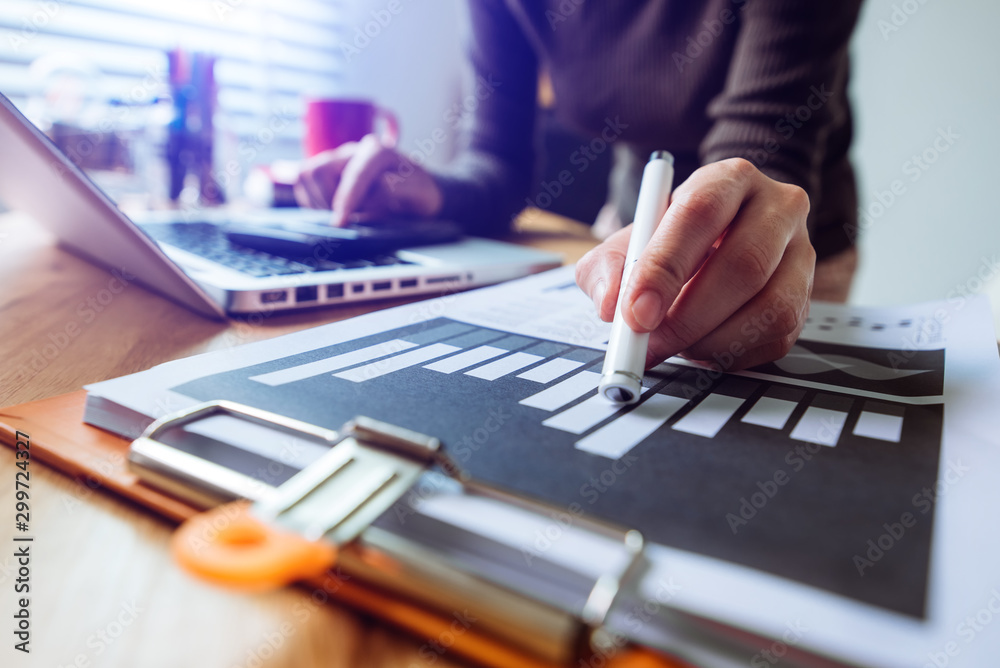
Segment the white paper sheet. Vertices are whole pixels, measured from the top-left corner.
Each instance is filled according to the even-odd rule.
[[[886,309],[858,308],[814,303],[802,339],[906,351],[946,349],[943,396],[890,397],[911,405],[945,402],[945,414],[933,542],[927,618],[922,621],[750,568],[661,545],[650,548],[653,564],[639,593],[647,601],[658,601],[663,582],[671,582],[670,606],[773,638],[782,638],[792,624],[803,630],[790,644],[856,664],[878,666],[992,666],[1000,655],[1000,534],[993,510],[1000,507],[1000,371],[992,316],[986,299],[965,299]],[[88,386],[90,394],[153,418],[198,402],[168,388],[212,374],[244,367],[440,317],[563,343],[602,349],[610,327],[598,319],[588,299],[572,285],[573,268],[565,268],[471,293],[447,296],[220,352],[172,362],[141,373]],[[668,630],[657,631],[656,614],[642,626],[642,637],[669,639]],[[874,400],[888,399],[882,392],[858,389],[854,395]],[[788,362],[800,365],[818,364],[807,351]],[[821,382],[785,380],[804,388],[831,389]],[[582,391],[558,405],[544,406],[549,412],[586,393]],[[670,362],[697,369],[699,365],[678,358]],[[747,373],[746,378],[767,380],[769,374]],[[859,368],[859,373],[879,375],[879,369]],[[883,419],[878,429],[883,434],[888,429]]]

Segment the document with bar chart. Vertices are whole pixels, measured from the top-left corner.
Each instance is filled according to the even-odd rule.
[[[951,363],[945,328],[933,312],[876,312],[816,304],[800,340],[786,358],[736,374],[676,357],[646,372],[640,402],[623,408],[596,394],[608,327],[599,321],[565,269],[514,284],[405,307],[253,346],[252,351],[204,356],[117,381],[90,387],[91,395],[148,414],[156,391],[174,404],[225,398],[334,429],[361,414],[439,437],[453,458],[474,476],[567,508],[638,529],[658,548],[664,568],[691,563],[729,565],[741,573],[760,573],[763,582],[795,583],[791,589],[834,609],[839,600],[845,615],[875,609],[897,628],[925,624],[931,619],[932,566],[941,480],[953,478],[957,460],[941,457],[946,408],[946,363]],[[249,476],[266,468],[277,456],[256,452],[230,459]],[[296,472],[287,467],[274,485]]]

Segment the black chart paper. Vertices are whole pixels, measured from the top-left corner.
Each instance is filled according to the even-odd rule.
[[[591,399],[593,388],[553,409],[519,403],[562,384],[571,384],[599,372],[604,353],[440,318],[246,368],[208,376],[172,389],[198,400],[229,399],[335,429],[356,415],[365,415],[440,437],[448,451],[474,476],[638,529],[651,541],[751,567],[910,616],[924,616],[932,532],[933,502],[943,422],[943,405],[898,402],[750,378],[716,374],[674,365],[662,365],[647,375],[643,403],[676,412],[635,445],[622,438],[608,445],[626,450],[614,459],[575,448],[576,442],[602,443],[601,429],[625,433],[631,406],[576,434],[543,423],[560,424],[560,414]],[[901,357],[914,372],[911,383],[885,377],[887,351],[805,341],[793,366],[764,365],[755,371],[903,397],[914,394],[941,395],[944,351],[910,352]],[[870,565],[857,562],[906,512],[916,524]],[[315,375],[304,366],[366,349],[379,356]],[[812,423],[821,425],[825,446],[791,437]],[[585,423],[602,415],[590,403],[575,412]],[[579,426],[580,420],[571,413],[565,424]],[[719,432],[704,435],[714,421]],[[747,417],[760,401],[762,410]],[[413,362],[396,370],[400,360]]]

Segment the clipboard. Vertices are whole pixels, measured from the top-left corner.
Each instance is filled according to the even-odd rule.
[[[491,585],[477,591],[476,596],[490,595],[503,599],[503,604],[513,606],[491,624],[456,636],[450,651],[488,667],[563,668],[592,660],[610,668],[680,668],[685,664],[638,646],[614,646],[616,639],[602,633],[600,610],[606,611],[625,572],[617,572],[593,587],[596,603],[587,614],[574,615]],[[146,483],[128,466],[129,441],[81,422],[86,392],[80,391],[0,410],[0,441],[13,448],[18,430],[32,435],[33,457],[59,470],[110,490],[177,522],[195,517],[201,509],[193,499],[183,500]],[[331,599],[372,615],[428,640],[439,636],[454,620],[445,607],[434,607],[412,591],[403,591],[371,578],[340,579],[330,570],[304,580],[310,585],[332,591]],[[523,634],[530,623],[512,633],[503,631],[503,622],[529,610],[535,615],[527,619],[544,622],[543,632]],[[368,547],[350,555],[359,561],[387,565],[390,571],[399,565],[392,554]],[[622,533],[625,549],[635,549],[635,537]],[[353,552],[348,546],[343,555]]]

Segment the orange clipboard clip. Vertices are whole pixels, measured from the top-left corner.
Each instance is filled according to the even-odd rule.
[[[608,668],[667,668],[681,666],[672,659],[631,644],[624,646],[602,626],[624,582],[633,576],[644,552],[641,534],[591,520],[582,520],[587,529],[617,540],[628,557],[624,566],[595,578],[581,609],[569,610],[495,582],[436,562],[445,558],[371,525],[435,466],[472,493],[543,514],[548,506],[470,479],[444,452],[438,439],[361,416],[337,432],[234,402],[212,401],[172,414],[153,422],[132,445],[129,458],[137,460],[164,447],[160,439],[163,433],[221,413],[280,431],[313,439],[331,446],[324,455],[253,504],[245,500],[224,504],[187,520],[174,534],[170,548],[176,561],[190,573],[216,584],[246,590],[265,590],[320,576],[336,565],[394,596],[392,605],[382,601],[365,607],[410,630],[429,637],[446,631],[453,620],[446,611],[458,602],[475,610],[485,629],[468,635],[451,649],[489,666],[509,666],[513,655],[522,666],[553,668],[598,658]],[[359,551],[357,544],[363,533],[365,547]]]

